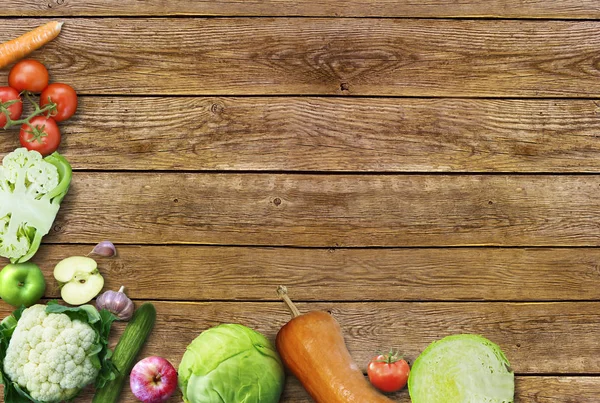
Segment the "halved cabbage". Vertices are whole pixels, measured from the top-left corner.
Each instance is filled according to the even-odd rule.
[[[514,374],[507,359],[499,346],[479,335],[461,334],[446,337],[429,345],[422,353],[413,364],[408,381],[408,386],[411,399],[413,403],[512,403],[514,399]]]

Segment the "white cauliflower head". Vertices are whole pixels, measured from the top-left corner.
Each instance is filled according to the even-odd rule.
[[[24,310],[9,343],[3,365],[4,372],[10,379],[28,392],[33,399],[43,402],[58,402],[72,398],[84,387],[95,380],[100,370],[97,354],[97,332],[87,323],[76,319],[72,320],[69,316],[63,313],[46,313],[46,305],[38,304]]]

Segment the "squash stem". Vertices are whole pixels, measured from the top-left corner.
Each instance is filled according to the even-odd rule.
[[[285,286],[281,285],[277,287],[277,292],[279,296],[285,303],[291,313],[293,318],[300,316],[301,314],[300,312],[295,305],[291,300],[287,294],[287,289]]]

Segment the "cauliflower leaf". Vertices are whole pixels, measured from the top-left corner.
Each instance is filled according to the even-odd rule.
[[[60,207],[61,202],[68,191],[72,175],[71,167],[67,160],[56,152],[44,158],[36,151],[29,151],[25,148],[19,148],[4,157],[0,169],[0,255],[10,259],[12,263],[20,263],[29,260],[37,251],[43,238],[50,230]]]

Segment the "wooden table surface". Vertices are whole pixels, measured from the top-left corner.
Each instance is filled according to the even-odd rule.
[[[109,290],[125,284],[136,303],[153,300],[158,312],[157,325],[141,356],[161,355],[178,365],[185,348],[201,331],[223,322],[243,323],[273,338],[290,316],[276,294],[276,285],[286,284],[301,310],[329,310],[341,324],[351,354],[363,369],[375,350],[398,346],[412,362],[430,342],[454,333],[479,333],[500,344],[516,372],[516,402],[598,402],[600,394],[600,111],[600,2],[596,0],[466,0],[458,2],[391,0],[140,1],[134,0],[3,0],[0,10],[0,41],[5,41],[51,19],[66,21],[61,35],[32,56],[48,65],[52,79],[72,84],[81,96],[77,117],[62,125],[64,138],[60,150],[74,166],[72,186],[53,227],[34,259],[47,275],[49,299],[61,296],[51,273],[55,264],[66,256],[85,254],[99,241],[107,238],[118,244],[119,258],[98,260]],[[312,401],[291,376],[281,402],[296,403]],[[15,131],[0,137],[2,156],[19,146]],[[407,391],[393,395],[400,402],[410,402]],[[114,327],[113,344],[124,329],[120,323]],[[135,401],[128,387],[121,402]],[[90,401],[90,390],[76,402]],[[0,82],[6,82],[7,70],[0,71]],[[0,302],[3,317],[11,308]],[[179,393],[170,402],[182,401]]]

